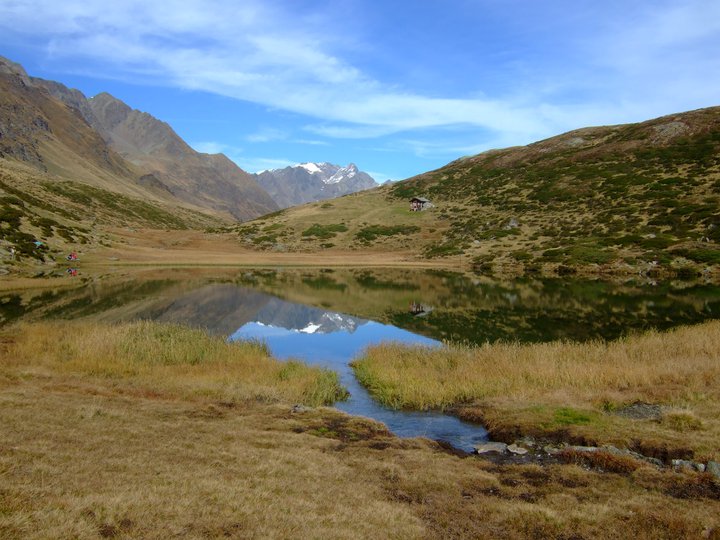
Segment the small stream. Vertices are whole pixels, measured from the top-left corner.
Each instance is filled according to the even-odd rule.
[[[425,437],[446,442],[458,449],[472,451],[475,444],[487,440],[487,432],[480,426],[461,421],[455,417],[435,411],[423,412],[393,410],[378,404],[358,382],[349,364],[367,346],[385,341],[390,341],[428,346],[441,346],[440,342],[392,326],[370,321],[362,321],[352,329],[340,328],[330,332],[322,332],[322,315],[319,322],[310,322],[303,329],[286,329],[255,322],[245,324],[230,336],[230,340],[247,339],[258,339],[266,342],[275,356],[282,359],[295,358],[336,371],[340,376],[341,382],[350,393],[350,399],[336,404],[336,408],[350,414],[363,416],[382,422],[395,434],[402,437]],[[326,312],[324,316],[342,320],[350,317],[340,314],[330,314]]]

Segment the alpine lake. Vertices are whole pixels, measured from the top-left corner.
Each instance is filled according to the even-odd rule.
[[[75,287],[0,293],[0,326],[24,320],[80,319],[119,322],[145,319],[189,325],[232,340],[263,340],[278,359],[294,358],[335,370],[351,397],[335,405],[339,410],[379,420],[401,437],[425,436],[467,451],[488,437],[484,429],[439,411],[420,412],[391,410],[378,405],[356,380],[349,364],[368,346],[386,340],[436,347],[450,341],[471,344],[500,341],[538,342],[556,340],[611,340],[650,329],[662,330],[720,317],[720,287],[700,281],[655,281],[640,276],[620,282],[560,278],[552,279],[524,278],[502,281],[493,278],[444,271],[397,269],[190,269],[121,269],[98,278],[75,277]]]

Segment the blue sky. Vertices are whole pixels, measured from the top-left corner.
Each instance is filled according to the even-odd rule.
[[[353,162],[379,179],[402,179],[441,166],[454,159],[492,148],[524,144],[575,128],[636,121],[720,103],[720,2],[716,0],[533,1],[505,0],[283,0],[126,0],[115,2],[88,0],[1,0],[0,5],[0,54],[23,64],[31,75],[58,80],[91,96],[103,90],[171,124],[183,138],[200,151],[223,152],[249,172],[307,161]]]

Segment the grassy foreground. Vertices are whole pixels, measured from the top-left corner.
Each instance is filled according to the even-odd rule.
[[[621,444],[668,458],[668,452],[705,459],[718,459],[720,455],[720,320],[663,333],[652,332],[615,341],[582,343],[560,342],[537,344],[498,343],[475,347],[418,348],[395,344],[385,344],[370,348],[363,357],[353,363],[356,375],[376,399],[391,407],[421,409],[458,407],[460,415],[484,421],[496,438],[506,439],[526,435],[566,439],[591,443]],[[655,407],[657,414],[644,419],[630,418],[623,414],[628,406],[640,401]]]
[[[626,474],[602,473],[573,465],[504,465],[446,452],[438,444],[422,439],[397,439],[380,424],[321,407],[293,412],[291,402],[317,400],[317,381],[324,381],[327,396],[336,388],[322,371],[297,365],[287,372],[257,344],[229,345],[192,330],[146,323],[110,327],[81,323],[19,325],[0,334],[0,537],[11,539],[78,538],[512,538],[616,538],[620,535],[639,539],[720,538],[720,496],[704,476],[640,467]],[[187,342],[198,340],[202,349]]]

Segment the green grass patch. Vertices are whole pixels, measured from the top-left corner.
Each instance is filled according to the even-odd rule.
[[[590,424],[596,415],[592,413],[580,411],[569,407],[562,407],[554,411],[553,418],[554,423],[560,425],[583,425]]]
[[[450,242],[442,244],[435,244],[428,246],[424,252],[425,256],[429,258],[443,257],[456,255],[460,255],[464,253],[462,246],[455,243]]]
[[[316,223],[301,233],[303,237],[314,237],[320,239],[329,239],[335,237],[340,232],[345,232],[348,230],[347,226],[341,223],[336,224],[321,225]]]
[[[701,248],[697,249],[683,249],[673,250],[673,254],[682,256],[693,261],[709,264],[720,264],[720,249],[714,248]]]

